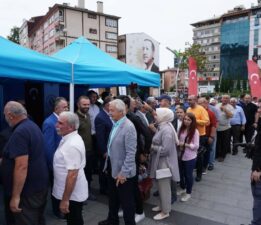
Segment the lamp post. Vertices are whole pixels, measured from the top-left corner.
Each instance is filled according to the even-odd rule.
[[[177,72],[175,78],[175,84],[176,92],[176,96],[178,96],[178,80],[179,72],[179,68],[181,61],[181,59],[179,53],[177,51],[173,50],[168,47],[165,48],[170,51],[172,54],[173,52],[174,60],[174,69],[175,67],[176,62],[175,64],[175,57],[177,60]]]

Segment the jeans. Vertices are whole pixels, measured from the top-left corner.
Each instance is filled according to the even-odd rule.
[[[251,225],[261,225],[261,181],[254,183],[251,185],[253,198],[254,198],[253,207],[253,219]]]
[[[187,194],[191,194],[192,190],[193,182],[193,170],[195,167],[196,162],[196,158],[188,161],[181,161],[180,181],[180,187],[183,189],[187,188],[186,189]]]
[[[209,159],[209,165],[214,166],[215,159],[216,155],[216,144],[217,140],[216,136],[213,140],[212,144],[210,145],[209,146],[209,152],[210,150],[209,154],[210,152]]]

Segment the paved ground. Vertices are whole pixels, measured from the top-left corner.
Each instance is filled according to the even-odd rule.
[[[203,176],[203,180],[199,183],[195,183],[191,200],[185,203],[179,202],[174,203],[172,207],[173,210],[170,217],[160,222],[154,222],[152,218],[154,214],[151,212],[151,208],[157,204],[158,199],[152,196],[145,204],[145,209],[146,219],[141,222],[140,225],[195,225],[249,225],[251,220],[252,198],[250,188],[249,176],[251,165],[251,161],[245,158],[242,153],[236,156],[228,155],[224,163],[216,163],[214,171],[208,171],[208,174]],[[84,208],[84,212],[85,224],[92,225],[97,225],[97,222],[106,218],[107,214],[107,201],[106,197],[98,195],[98,201],[94,202],[89,202]],[[47,225],[62,225],[67,223],[56,219],[52,216],[49,205],[46,212],[47,220]],[[1,202],[0,211],[0,224],[3,224],[3,213],[2,204]],[[97,183],[93,185],[97,187]]]

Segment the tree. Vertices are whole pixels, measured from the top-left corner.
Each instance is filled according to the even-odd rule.
[[[187,48],[186,48],[184,52],[180,52],[179,54],[182,60],[181,61],[180,68],[183,69],[188,69],[188,60],[190,56],[194,58],[197,64],[197,68],[199,72],[201,72],[206,71],[205,64],[206,66],[207,59],[204,52],[202,52],[202,46],[198,44],[194,44]]]
[[[11,29],[10,34],[11,35],[7,36],[8,40],[12,41],[18,44],[20,43],[19,40],[19,28],[15,26]]]

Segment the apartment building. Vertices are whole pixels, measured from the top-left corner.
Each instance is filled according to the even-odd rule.
[[[60,4],[55,4],[52,8],[51,6],[45,15],[31,18],[29,21],[24,21],[20,29],[20,41],[22,45],[43,53],[50,55],[61,49],[69,44],[74,40],[80,36],[84,36],[85,37],[98,47],[112,56],[116,58],[118,57],[118,22],[120,17],[103,13],[103,3],[99,1],[97,3],[97,12],[88,10],[84,6],[84,0],[78,0],[78,6],[72,7],[68,3]]]

